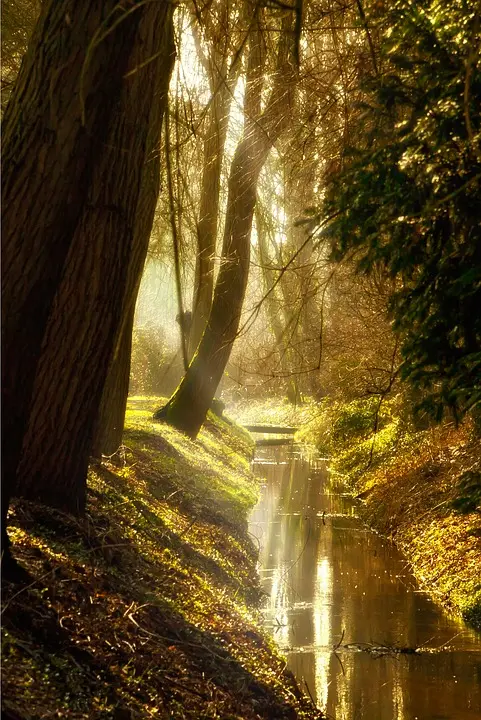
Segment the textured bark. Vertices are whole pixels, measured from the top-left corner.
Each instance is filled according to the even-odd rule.
[[[289,123],[294,85],[294,71],[292,63],[292,14],[286,14],[279,43],[277,65],[274,84],[264,112],[259,116],[261,93],[261,47],[258,29],[254,30],[248,61],[248,79],[246,90],[245,130],[234,156],[230,173],[221,265],[215,288],[211,312],[205,331],[196,353],[182,381],[163,412],[168,422],[191,437],[196,437],[203,423],[225,369],[239,326],[249,269],[250,255],[250,241],[258,178],[272,145],[280,136]]]
[[[95,164],[107,136],[110,120],[120,94],[130,46],[136,34],[141,12],[136,10],[114,28],[113,24],[125,8],[130,8],[133,4],[109,0],[102,3],[80,3],[75,0],[50,0],[45,2],[5,113],[3,124],[2,183],[2,422],[2,514],[4,528],[9,499],[13,489],[30,407],[33,384],[49,314],[85,200]],[[101,38],[98,32],[100,27],[106,30]]]
[[[135,305],[129,310],[129,316],[123,327],[119,343],[109,369],[103,390],[100,408],[96,421],[91,455],[95,457],[114,454],[121,445],[127,404],[130,375],[133,325],[134,325]]]
[[[168,86],[174,60],[175,52],[170,23],[166,27],[165,46],[163,50],[164,65],[157,66],[156,73],[153,79],[155,86],[154,100],[150,113],[145,161],[144,161],[138,205],[136,213],[133,245],[122,302],[122,325],[108,372],[93,435],[92,455],[98,457],[104,454],[112,454],[121,444],[123,431],[129,384],[133,326],[136,302],[143,270],[145,264],[160,185],[160,146],[163,116],[167,101]]]
[[[93,430],[108,369],[121,332],[129,266],[134,248],[135,227],[143,169],[146,158],[147,140],[158,72],[168,73],[171,50],[171,5],[166,1],[144,4],[135,13],[140,19],[131,45],[121,48],[128,60],[120,97],[115,104],[109,131],[90,180],[86,201],[74,232],[60,285],[52,308],[36,374],[28,430],[24,439],[22,459],[19,469],[17,492],[23,496],[81,514],[85,506],[86,476],[93,435]]]

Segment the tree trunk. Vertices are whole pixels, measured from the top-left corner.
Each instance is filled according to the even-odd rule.
[[[233,53],[236,20],[232,20],[232,9],[228,1],[224,0],[213,14],[209,12],[209,17],[205,17],[203,23],[205,36],[209,43],[209,52],[205,55],[199,32],[194,30],[194,37],[199,58],[209,79],[211,95],[203,152],[203,166],[200,196],[200,211],[197,226],[197,250],[191,323],[189,332],[188,357],[191,360],[203,334],[211,309],[214,286],[214,261],[217,243],[221,172],[231,105],[236,84],[239,76],[242,58],[242,45]],[[242,16],[244,21],[248,20],[247,3],[243,3]],[[226,34],[230,36],[230,41],[226,43]],[[193,12],[194,29],[196,17]]]
[[[139,198],[135,221],[133,248],[128,268],[127,278],[122,305],[122,325],[110,365],[93,434],[92,456],[99,457],[103,454],[111,455],[121,445],[129,386],[132,340],[135,309],[142,274],[145,263],[160,186],[160,144],[164,109],[167,103],[167,96],[170,76],[173,65],[175,49],[169,26],[166,26],[166,71],[158,70],[155,78],[156,88],[150,114],[145,162],[144,160]]]
[[[221,266],[217,280],[209,320],[196,353],[181,383],[162,413],[170,424],[195,439],[203,423],[225,369],[239,326],[249,269],[250,255],[250,240],[258,179],[270,149],[288,125],[294,84],[292,57],[292,13],[285,13],[278,50],[278,59],[273,89],[261,116],[253,112],[260,107],[262,85],[261,78],[262,68],[258,27],[255,28],[248,63],[251,72],[246,87],[246,103],[244,135],[235,152],[230,174]]]
[[[113,360],[108,371],[106,381],[104,386],[100,408],[95,424],[94,437],[91,454],[95,457],[114,454],[121,445],[124,426],[128,395],[130,377],[132,338],[135,310],[134,304],[129,312],[129,317],[122,330],[120,340]]]
[[[171,55],[171,4],[166,2],[146,3],[137,11],[140,20],[133,43],[122,50],[129,58],[121,95],[115,106],[109,132],[89,185],[87,199],[73,237],[60,286],[51,311],[34,385],[32,406],[18,476],[18,494],[76,513],[83,513],[86,497],[86,475],[93,437],[94,426],[108,369],[119,338],[125,313],[130,261],[135,251],[136,223],[143,170],[146,157],[152,105],[154,101],[158,74],[168,74]]]
[[[258,243],[258,250],[265,295],[265,305],[270,326],[274,336],[279,359],[279,363],[285,386],[287,398],[293,404],[297,404],[300,398],[296,374],[292,374],[294,365],[290,361],[290,343],[287,335],[290,323],[288,317],[289,304],[279,298],[275,288],[276,274],[270,267],[271,261],[268,248],[267,236],[268,232],[266,221],[261,212],[256,212],[256,223]],[[282,285],[282,278],[280,284]]]
[[[214,285],[214,259],[216,247],[218,220],[221,170],[233,88],[230,82],[218,90],[212,101],[210,116],[204,147],[203,175],[202,180],[199,221],[197,225],[198,246],[197,250],[192,318],[189,336],[188,354],[191,359],[201,339],[211,309]]]
[[[322,332],[322,318],[318,302],[319,284],[319,276],[312,262],[314,242],[305,224],[298,225],[299,210],[315,206],[315,169],[312,162],[306,161],[303,166],[297,167],[293,164],[288,173],[286,188],[288,201],[285,208],[288,231],[287,244],[291,252],[299,253],[293,266],[293,279],[296,287],[292,291],[298,299],[297,307],[293,308],[293,331],[297,356],[292,367],[298,367],[301,372],[299,376],[299,383],[303,391],[315,396],[319,390],[317,381],[320,360],[320,336]],[[306,152],[311,152],[315,157],[315,148],[306,143]]]
[[[123,22],[117,22],[123,10],[117,0],[107,0],[103,3],[80,3],[73,0],[46,0],[5,113],[3,124],[2,187],[2,246],[3,268],[2,291],[2,437],[3,451],[2,474],[2,524],[5,529],[9,499],[13,490],[29,413],[33,385],[50,310],[86,197],[94,168],[107,136],[110,120],[119,97],[130,48],[134,40],[141,13],[135,9]]]

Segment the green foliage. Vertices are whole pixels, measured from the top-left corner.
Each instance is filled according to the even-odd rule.
[[[348,403],[324,401],[321,413],[296,434],[296,439],[316,447],[320,454],[330,458],[330,468],[332,472],[346,476],[351,482],[356,480],[366,472],[390,461],[398,447],[406,447],[411,444],[413,435],[412,423],[405,411],[405,399],[401,394],[381,401],[378,396],[359,398]]]
[[[296,437],[301,441],[317,447],[321,454],[332,455],[337,455],[370,438],[376,431],[378,432],[393,421],[393,407],[395,400],[383,401],[380,405],[380,399],[377,395],[354,400],[348,403],[324,401],[320,408],[321,412],[298,433]]]
[[[366,470],[374,468],[389,460],[399,441],[401,428],[399,419],[395,419],[377,432],[360,442],[353,442],[342,452],[333,457],[332,468],[335,472],[348,476],[351,481],[363,474]]]
[[[469,623],[474,627],[480,629],[481,627],[481,590],[479,585],[470,598],[470,601],[466,603],[462,610],[462,615],[465,621]]]
[[[387,414],[383,411],[382,404],[378,414],[379,404],[379,397],[372,397],[355,400],[347,404],[338,406],[337,418],[334,420],[331,433],[331,439],[335,446],[343,446],[356,440],[367,437],[373,432],[377,423],[378,430],[387,422]]]
[[[296,440],[305,444],[315,447],[321,455],[328,455],[330,452],[330,446],[332,422],[331,414],[335,403],[328,403],[324,401],[319,404],[317,413],[311,420],[301,427],[295,436]]]
[[[410,381],[419,392],[422,405],[438,420],[448,408],[458,417],[481,402],[481,160],[480,139],[481,115],[481,77],[477,47],[480,20],[476,4],[467,0],[399,0],[388,7],[385,26],[389,27],[383,42],[380,74],[367,82],[367,100],[358,130],[359,142],[345,160],[344,171],[333,179],[324,210],[327,216],[337,214],[328,231],[332,240],[333,258],[354,257],[360,272],[368,273],[380,268],[398,281],[389,303],[395,330],[402,338],[402,376]]]

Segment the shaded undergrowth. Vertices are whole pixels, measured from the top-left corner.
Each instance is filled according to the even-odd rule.
[[[15,555],[32,576],[31,584],[5,586],[3,601],[3,717],[30,719],[48,717],[129,719],[134,718],[221,718],[225,720],[264,718],[314,718],[320,715],[298,689],[285,664],[257,624],[254,606],[260,594],[255,568],[256,553],[247,535],[246,516],[257,495],[257,482],[249,472],[250,439],[246,434],[213,415],[195,443],[163,424],[152,424],[149,416],[160,400],[135,398],[130,401],[124,445],[117,454],[90,468],[88,510],[82,519],[19,500],[13,504],[10,529]]]

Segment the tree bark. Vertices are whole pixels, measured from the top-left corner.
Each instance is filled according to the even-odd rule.
[[[211,98],[203,150],[203,163],[199,219],[197,223],[197,250],[191,323],[189,332],[188,357],[191,360],[203,334],[211,309],[214,286],[214,261],[217,243],[221,172],[230,111],[233,95],[240,71],[242,53],[239,49],[234,55],[231,51],[231,44],[226,42],[225,32],[232,30],[229,3],[224,1],[221,5],[216,23],[214,18],[209,18],[205,31],[210,43],[209,57],[204,55],[200,39],[194,34],[199,57],[209,78]],[[235,56],[235,67],[229,67],[230,62]]]
[[[143,4],[136,12],[139,16],[137,31],[130,45],[122,48],[128,62],[120,97],[115,105],[108,134],[90,181],[87,198],[73,236],[60,285],[53,304],[36,374],[28,428],[23,444],[23,452],[18,474],[18,494],[68,511],[82,513],[85,506],[87,469],[92,443],[94,426],[108,369],[120,336],[129,282],[129,265],[135,252],[135,231],[143,169],[146,158],[152,106],[155,98],[157,73],[169,73],[171,52],[171,4],[166,1]]]
[[[216,246],[220,192],[220,180],[224,148],[227,131],[229,112],[232,96],[232,83],[220,88],[213,99],[204,147],[204,155],[199,220],[197,226],[197,238],[198,242],[195,273],[194,296],[192,310],[192,321],[189,334],[188,354],[191,359],[200,341],[208,319],[212,303],[214,284],[214,261]]]
[[[107,136],[110,120],[119,97],[130,48],[136,35],[141,13],[134,6],[107,0],[103,3],[79,3],[73,0],[50,0],[44,3],[4,117],[3,125],[2,186],[2,245],[3,267],[2,290],[2,437],[3,451],[2,474],[2,523],[4,530],[9,501],[14,485],[29,413],[33,385],[49,314],[91,181],[93,170]],[[125,19],[118,21],[129,8],[133,9]]]
[[[203,423],[225,369],[238,330],[249,270],[251,229],[255,207],[258,178],[270,150],[289,123],[295,74],[292,59],[292,14],[286,13],[283,20],[274,85],[262,115],[253,114],[260,106],[262,84],[261,79],[262,69],[258,27],[254,32],[248,64],[252,66],[246,89],[245,132],[236,150],[231,167],[221,265],[215,288],[209,320],[196,353],[181,383],[162,413],[169,423],[192,438],[196,437]]]
[[[167,25],[165,41],[168,45],[163,49],[166,64],[165,69],[158,67],[155,78],[156,88],[150,114],[145,161],[143,167],[138,205],[136,213],[133,245],[122,304],[122,324],[118,341],[111,360],[93,433],[92,456],[99,457],[103,454],[111,455],[121,446],[129,386],[133,327],[136,303],[143,269],[145,264],[160,186],[160,146],[164,109],[167,104],[167,96],[170,76],[173,66],[175,49],[171,32],[170,25]]]
[[[96,420],[91,455],[99,458],[103,455],[113,455],[121,445],[127,405],[130,375],[132,344],[132,338],[135,310],[134,304],[129,312],[129,317],[122,330],[115,356],[111,363],[102,394],[99,412]]]

